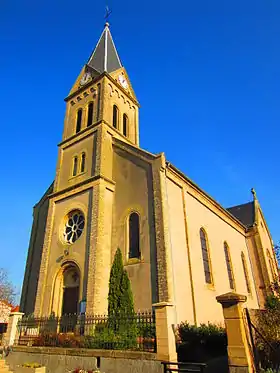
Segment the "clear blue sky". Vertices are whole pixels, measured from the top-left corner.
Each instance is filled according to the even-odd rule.
[[[155,153],[165,151],[168,160],[172,162],[225,207],[251,201],[250,187],[255,187],[274,241],[280,240],[279,216],[280,202],[279,188],[280,182],[279,164],[280,108],[280,0],[243,0],[227,1],[223,0],[139,1],[135,2],[107,0],[113,11],[110,23],[113,36],[122,61],[128,72],[141,105],[140,124],[140,141],[143,148]],[[20,287],[23,276],[32,220],[32,208],[54,178],[58,144],[62,136],[65,105],[63,100],[96,43],[103,29],[105,0],[95,1],[52,0],[44,1],[0,0],[0,83],[2,172],[0,188],[0,203],[3,213],[1,228],[1,266],[8,268],[12,280]]]

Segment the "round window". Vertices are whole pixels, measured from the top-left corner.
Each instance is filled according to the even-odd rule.
[[[69,244],[73,244],[81,235],[83,231],[85,224],[85,220],[84,216],[82,212],[78,210],[77,210],[70,212],[66,218],[66,222],[64,226],[63,236],[65,241]]]

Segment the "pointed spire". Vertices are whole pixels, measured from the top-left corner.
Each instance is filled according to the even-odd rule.
[[[109,23],[107,21],[105,27],[95,49],[94,50],[87,63],[87,65],[91,67],[100,73],[106,72],[110,73],[122,67],[122,65],[119,57],[114,43],[112,37],[109,27]]]

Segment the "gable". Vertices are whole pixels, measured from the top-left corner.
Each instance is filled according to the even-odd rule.
[[[228,213],[229,212],[235,217],[243,224],[247,227],[250,227],[254,225],[255,219],[254,202],[250,202],[248,203],[239,205],[228,208],[227,209]]]

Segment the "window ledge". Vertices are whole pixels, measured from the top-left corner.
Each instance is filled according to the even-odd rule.
[[[215,291],[215,287],[214,284],[206,284],[206,287],[208,290]]]
[[[130,265],[139,264],[144,262],[143,258],[131,258],[127,260],[126,265]]]
[[[78,178],[86,174],[86,171],[82,172],[81,172],[74,176],[73,175],[69,177],[68,181],[69,180],[70,182],[70,180]]]

